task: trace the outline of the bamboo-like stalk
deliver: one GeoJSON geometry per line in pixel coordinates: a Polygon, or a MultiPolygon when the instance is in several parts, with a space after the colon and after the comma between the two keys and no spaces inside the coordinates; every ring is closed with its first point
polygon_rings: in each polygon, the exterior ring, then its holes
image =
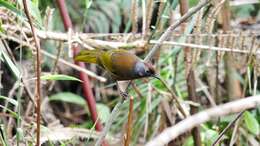
{"type": "MultiPolygon", "coordinates": [[[[83,82],[83,90],[89,110],[91,114],[91,116],[93,123],[96,123],[95,128],[98,131],[102,131],[103,127],[98,118],[96,106],[96,103],[91,89],[88,76],[82,72],[80,72],[80,78],[83,82]]],[[[61,17],[63,21],[64,26],[67,31],[71,30],[73,26],[69,15],[64,0],[59,0],[55,1],[57,2],[61,17]]],[[[79,50],[78,46],[73,46],[73,53],[75,56],[79,50]]],[[[74,63],[84,68],[85,67],[84,63],[80,62],[76,62],[74,63]]],[[[105,146],[108,144],[105,142],[103,142],[103,145],[105,146]]]]}

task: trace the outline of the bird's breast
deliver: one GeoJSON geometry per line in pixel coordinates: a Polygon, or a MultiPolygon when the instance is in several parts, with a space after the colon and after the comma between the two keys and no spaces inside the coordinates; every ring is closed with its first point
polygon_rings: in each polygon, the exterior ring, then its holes
{"type": "Polygon", "coordinates": [[[138,78],[135,73],[134,71],[135,65],[140,59],[138,58],[134,55],[130,53],[126,52],[116,52],[118,53],[113,53],[111,57],[112,62],[112,66],[113,70],[112,73],[115,79],[118,80],[132,80],[138,78]]]}

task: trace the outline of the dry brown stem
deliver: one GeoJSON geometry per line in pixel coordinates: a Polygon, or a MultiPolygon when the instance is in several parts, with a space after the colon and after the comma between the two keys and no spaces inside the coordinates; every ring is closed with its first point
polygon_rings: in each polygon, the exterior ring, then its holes
{"type": "Polygon", "coordinates": [[[145,146],[162,146],[166,144],[180,135],[188,131],[194,127],[201,124],[206,122],[214,118],[227,115],[229,114],[236,113],[241,111],[259,106],[260,102],[260,95],[256,96],[253,96],[234,101],[221,105],[205,110],[194,115],[189,117],[173,126],[164,130],[163,132],[146,144],[145,146]]]}

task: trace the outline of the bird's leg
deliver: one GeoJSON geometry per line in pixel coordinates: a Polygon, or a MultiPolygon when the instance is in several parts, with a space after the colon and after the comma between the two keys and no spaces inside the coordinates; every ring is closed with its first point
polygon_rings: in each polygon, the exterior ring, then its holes
{"type": "MultiPolygon", "coordinates": [[[[116,82],[117,88],[120,95],[125,99],[129,98],[128,97],[128,89],[130,85],[130,84],[129,82],[125,90],[126,91],[122,91],[118,83],[119,82],[116,82]]],[[[130,82],[131,82],[131,81],[130,80],[130,82]]]]}

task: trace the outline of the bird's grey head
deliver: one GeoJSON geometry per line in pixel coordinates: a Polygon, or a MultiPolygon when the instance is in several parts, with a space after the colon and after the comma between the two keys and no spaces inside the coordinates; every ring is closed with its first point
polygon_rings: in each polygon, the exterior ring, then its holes
{"type": "Polygon", "coordinates": [[[154,67],[150,64],[145,62],[139,61],[135,64],[134,72],[136,76],[141,78],[144,77],[148,77],[153,76],[155,75],[155,71],[154,67]]]}

